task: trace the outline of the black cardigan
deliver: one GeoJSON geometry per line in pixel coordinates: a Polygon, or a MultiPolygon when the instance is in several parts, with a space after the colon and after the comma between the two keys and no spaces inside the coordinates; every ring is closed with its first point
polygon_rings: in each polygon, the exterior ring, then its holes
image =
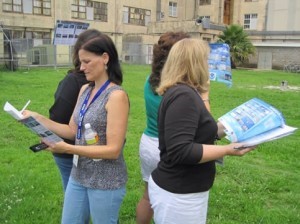
{"type": "Polygon", "coordinates": [[[192,88],[183,84],[179,84],[168,89],[164,95],[159,108],[158,115],[160,161],[157,168],[152,172],[152,177],[156,184],[167,191],[180,194],[201,192],[209,190],[213,184],[215,173],[215,161],[198,164],[202,157],[203,149],[202,144],[214,144],[215,137],[217,133],[217,125],[214,119],[207,110],[202,100],[196,91],[192,88]]]}

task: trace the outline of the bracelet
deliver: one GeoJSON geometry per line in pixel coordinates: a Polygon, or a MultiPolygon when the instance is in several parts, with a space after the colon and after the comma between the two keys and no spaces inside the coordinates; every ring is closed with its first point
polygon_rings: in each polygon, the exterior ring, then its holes
{"type": "Polygon", "coordinates": [[[208,97],[207,99],[203,99],[203,102],[206,102],[210,103],[210,99],[208,97]]]}

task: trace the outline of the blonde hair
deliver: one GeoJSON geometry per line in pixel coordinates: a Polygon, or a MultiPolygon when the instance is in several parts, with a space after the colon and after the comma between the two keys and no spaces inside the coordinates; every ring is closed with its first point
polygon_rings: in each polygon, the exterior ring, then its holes
{"type": "Polygon", "coordinates": [[[171,49],[166,62],[162,71],[161,80],[160,84],[156,90],[158,94],[162,95],[166,92],[168,88],[180,83],[184,83],[196,89],[200,93],[207,92],[209,88],[209,80],[208,61],[208,57],[210,50],[207,42],[199,39],[185,38],[175,43],[171,49]]]}

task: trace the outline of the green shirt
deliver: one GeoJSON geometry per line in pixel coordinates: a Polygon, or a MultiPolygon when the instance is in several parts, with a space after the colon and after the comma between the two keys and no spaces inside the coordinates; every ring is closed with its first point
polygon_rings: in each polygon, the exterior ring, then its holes
{"type": "Polygon", "coordinates": [[[151,137],[158,137],[157,117],[158,113],[158,108],[160,104],[162,97],[153,91],[149,82],[149,77],[148,77],[144,86],[144,95],[146,111],[147,121],[147,126],[144,132],[144,134],[145,134],[151,137]]]}

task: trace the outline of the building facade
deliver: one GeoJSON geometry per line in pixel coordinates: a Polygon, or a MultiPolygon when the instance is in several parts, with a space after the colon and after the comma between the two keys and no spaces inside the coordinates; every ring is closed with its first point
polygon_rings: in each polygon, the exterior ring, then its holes
{"type": "MultiPolygon", "coordinates": [[[[151,63],[152,49],[153,45],[161,34],[167,31],[185,31],[195,38],[200,38],[214,43],[226,25],[239,24],[248,32],[251,40],[258,50],[255,56],[251,58],[250,65],[258,65],[258,58],[264,58],[274,64],[278,51],[271,51],[275,47],[290,49],[286,46],[297,46],[300,42],[300,24],[298,23],[300,15],[300,1],[294,0],[283,1],[279,0],[159,0],[153,1],[131,0],[34,0],[2,0],[0,6],[0,61],[17,60],[18,64],[30,64],[34,56],[28,56],[28,50],[43,45],[52,45],[55,28],[58,20],[89,23],[89,28],[95,28],[107,34],[112,38],[116,45],[122,61],[132,63],[151,63]]],[[[63,64],[69,64],[72,46],[58,45],[53,49],[49,46],[45,47],[46,54],[54,54],[54,60],[40,60],[34,64],[50,64],[54,63],[63,64]]]]}

